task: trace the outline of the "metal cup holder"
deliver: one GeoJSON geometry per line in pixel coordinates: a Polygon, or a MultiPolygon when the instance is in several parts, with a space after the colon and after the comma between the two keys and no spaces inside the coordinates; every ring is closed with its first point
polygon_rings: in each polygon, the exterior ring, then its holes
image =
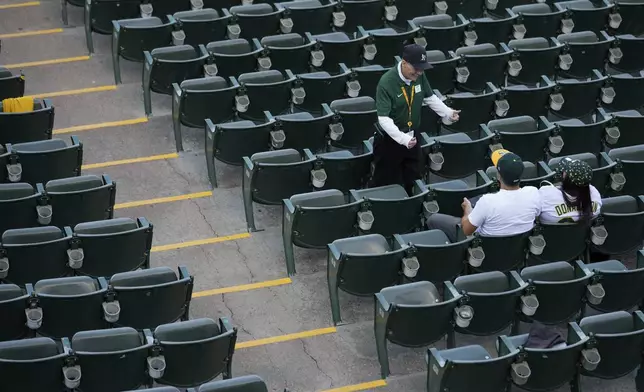
{"type": "Polygon", "coordinates": [[[357,213],[358,219],[358,224],[360,229],[364,231],[369,231],[371,228],[375,219],[374,216],[372,212],[367,210],[368,211],[360,211],[357,213]]]}
{"type": "Polygon", "coordinates": [[[121,309],[119,301],[113,300],[115,301],[103,302],[102,306],[104,313],[104,319],[110,323],[116,323],[119,319],[121,309]]]}
{"type": "Polygon", "coordinates": [[[317,67],[321,67],[323,65],[325,58],[324,52],[321,50],[313,50],[315,51],[311,51],[310,58],[310,60],[313,66],[317,67]]]}
{"type": "Polygon", "coordinates": [[[142,18],[148,18],[152,17],[153,8],[152,4],[140,4],[140,14],[142,18]]]}
{"type": "Polygon", "coordinates": [[[358,97],[361,89],[361,86],[358,80],[351,80],[346,82],[346,87],[347,95],[353,98],[358,97]]]}
{"type": "Polygon", "coordinates": [[[513,382],[517,385],[522,385],[526,384],[531,374],[531,370],[527,362],[523,361],[521,362],[515,363],[511,365],[512,370],[511,374],[513,382]]]}
{"type": "Polygon", "coordinates": [[[495,112],[498,117],[505,117],[507,114],[510,108],[508,101],[504,99],[505,100],[499,100],[495,101],[495,112]]]}
{"type": "Polygon", "coordinates": [[[573,20],[571,19],[562,19],[561,22],[561,29],[562,33],[567,34],[572,32],[574,28],[575,24],[573,20]]]}
{"type": "Polygon", "coordinates": [[[156,379],[163,377],[164,372],[166,368],[166,362],[164,356],[160,355],[159,356],[147,357],[148,371],[151,378],[156,379]]]}
{"type": "Polygon", "coordinates": [[[25,310],[27,324],[28,328],[32,330],[36,330],[40,328],[42,324],[43,316],[43,312],[42,308],[38,307],[30,308],[25,310]]]}
{"type": "Polygon", "coordinates": [[[237,39],[240,37],[241,31],[241,27],[237,24],[231,24],[227,26],[227,37],[230,39],[237,39]]]}
{"type": "Polygon", "coordinates": [[[0,278],[6,278],[8,274],[8,272],[10,268],[10,264],[8,258],[4,257],[2,258],[0,258],[0,278]]]}
{"type": "Polygon", "coordinates": [[[486,8],[489,10],[494,10],[497,8],[498,4],[498,0],[486,0],[485,3],[486,8]]]}
{"type": "Polygon", "coordinates": [[[80,366],[76,365],[77,366],[67,366],[62,368],[64,379],[64,383],[67,388],[72,389],[77,388],[80,384],[82,374],[80,366]]]}
{"type": "Polygon", "coordinates": [[[430,215],[438,213],[440,209],[439,206],[438,202],[434,200],[430,200],[432,201],[427,201],[423,202],[423,207],[425,214],[430,215]]]}
{"type": "Polygon", "coordinates": [[[18,182],[21,180],[22,170],[22,165],[19,163],[15,163],[13,164],[8,164],[6,165],[8,176],[9,181],[12,182],[18,182]]]}
{"type": "Polygon", "coordinates": [[[291,32],[293,28],[294,24],[291,18],[284,18],[280,20],[280,31],[284,34],[292,33],[291,32]]]}
{"type": "Polygon", "coordinates": [[[474,310],[471,306],[467,305],[463,305],[454,309],[454,318],[457,326],[461,328],[466,328],[469,326],[474,315],[474,310]]]}
{"type": "Polygon", "coordinates": [[[508,73],[512,76],[518,76],[520,73],[522,69],[522,65],[520,61],[518,60],[512,60],[508,62],[508,73]]]}
{"type": "Polygon", "coordinates": [[[204,6],[203,0],[190,0],[192,10],[199,10],[203,9],[203,4],[204,6]]]}
{"type": "Polygon", "coordinates": [[[471,266],[476,268],[481,266],[485,258],[485,253],[482,247],[478,246],[473,248],[468,248],[468,262],[471,266]]]}
{"type": "Polygon", "coordinates": [[[608,235],[607,231],[603,225],[599,226],[596,226],[591,228],[591,241],[592,241],[594,245],[600,246],[604,244],[608,235]]]}
{"type": "Polygon", "coordinates": [[[591,348],[593,349],[588,349],[582,350],[582,355],[581,360],[583,368],[588,371],[592,371],[596,369],[598,365],[601,361],[601,357],[598,350],[595,348],[591,348]]]}
{"type": "Polygon", "coordinates": [[[344,129],[342,123],[337,122],[339,123],[335,123],[329,124],[329,135],[332,140],[336,141],[341,139],[344,133],[344,129]]]}
{"type": "Polygon", "coordinates": [[[603,300],[606,294],[605,290],[599,282],[595,284],[589,285],[586,288],[586,297],[589,303],[595,305],[599,305],[603,300]]]}
{"type": "Polygon", "coordinates": [[[613,29],[618,29],[621,24],[623,19],[619,13],[613,13],[609,15],[609,26],[613,29]]]}
{"type": "Polygon", "coordinates": [[[554,111],[558,111],[562,108],[565,101],[563,97],[563,95],[558,93],[559,94],[551,94],[549,98],[550,102],[550,108],[554,111]]]}
{"type": "Polygon", "coordinates": [[[613,64],[619,64],[621,61],[623,57],[623,53],[621,49],[619,48],[610,48],[609,51],[609,61],[613,64]]]}
{"type": "Polygon", "coordinates": [[[563,70],[569,70],[571,67],[573,63],[573,59],[571,55],[569,54],[563,54],[559,55],[559,68],[563,70]]]}
{"type": "Polygon", "coordinates": [[[377,53],[377,49],[375,45],[376,44],[366,44],[364,45],[363,46],[363,56],[365,60],[370,61],[374,60],[375,57],[377,53]]]}
{"type": "Polygon", "coordinates": [[[276,149],[280,149],[283,148],[286,138],[284,131],[280,130],[276,130],[278,131],[272,131],[270,132],[271,142],[272,147],[276,149]]]}
{"type": "Polygon", "coordinates": [[[524,24],[518,24],[513,26],[513,37],[516,39],[522,39],[526,36],[527,30],[524,24]]]}
{"type": "Polygon", "coordinates": [[[45,205],[41,206],[36,206],[37,218],[38,222],[42,225],[47,225],[51,223],[51,221],[53,213],[53,209],[51,205],[45,205]]]}
{"type": "Polygon", "coordinates": [[[437,15],[444,14],[446,14],[448,7],[448,5],[446,1],[439,1],[434,3],[434,10],[437,15]]]}
{"type": "Polygon", "coordinates": [[[430,162],[430,169],[436,171],[440,171],[445,161],[443,154],[441,152],[437,152],[435,153],[431,153],[429,154],[430,162]]]}
{"type": "Polygon", "coordinates": [[[336,27],[342,27],[345,25],[346,21],[346,16],[344,12],[340,11],[341,12],[333,12],[333,25],[336,27]]]}
{"type": "Polygon", "coordinates": [[[83,266],[84,254],[84,250],[81,248],[77,248],[75,249],[69,249],[67,250],[68,260],[68,264],[70,268],[74,269],[78,269],[82,267],[83,266]]]}
{"type": "Polygon", "coordinates": [[[613,145],[617,143],[621,135],[621,134],[618,127],[612,126],[614,127],[610,127],[606,128],[605,133],[605,140],[607,144],[613,145]]]}
{"type": "Polygon", "coordinates": [[[601,98],[602,102],[606,104],[611,104],[614,100],[616,93],[613,87],[605,87],[600,90],[602,91],[601,98]]]}
{"type": "Polygon", "coordinates": [[[173,45],[178,46],[183,45],[185,41],[186,35],[184,31],[182,30],[176,30],[178,31],[173,31],[172,34],[173,45]]]}
{"type": "Polygon", "coordinates": [[[327,174],[324,169],[313,169],[315,170],[311,170],[311,181],[314,187],[320,189],[318,188],[323,188],[328,177],[327,174]]]}
{"type": "Polygon", "coordinates": [[[305,89],[302,87],[296,87],[291,89],[291,94],[292,102],[297,105],[301,104],[305,101],[306,93],[305,89]]]}
{"type": "Polygon", "coordinates": [[[529,295],[525,295],[520,297],[521,303],[521,310],[524,315],[529,316],[533,316],[536,312],[539,306],[539,302],[535,294],[531,294],[529,295]]]}
{"type": "Polygon", "coordinates": [[[478,36],[476,32],[473,30],[469,30],[464,32],[464,40],[465,46],[473,46],[475,45],[477,40],[478,40],[478,36]]]}
{"type": "Polygon", "coordinates": [[[395,5],[391,5],[389,6],[385,6],[385,17],[387,21],[394,21],[397,19],[398,15],[398,10],[396,6],[395,5]]]}
{"type": "Polygon", "coordinates": [[[548,139],[549,141],[548,145],[549,151],[553,154],[559,154],[563,148],[565,143],[564,142],[563,138],[561,136],[557,135],[558,136],[550,136],[548,139]]]}
{"type": "Polygon", "coordinates": [[[626,183],[626,179],[622,172],[617,172],[615,173],[611,173],[610,176],[611,181],[610,184],[611,189],[615,191],[621,191],[626,183]]]}
{"type": "Polygon", "coordinates": [[[423,37],[415,37],[414,39],[414,43],[424,48],[427,46],[427,40],[423,37]]]}
{"type": "Polygon", "coordinates": [[[245,95],[239,96],[239,95],[235,97],[236,109],[238,112],[242,112],[242,113],[247,111],[250,104],[250,101],[247,95],[245,95]]]}
{"type": "Polygon", "coordinates": [[[257,61],[258,67],[260,71],[263,71],[271,69],[272,65],[272,61],[271,61],[270,57],[258,57],[257,61]]]}
{"type": "Polygon", "coordinates": [[[218,72],[218,68],[216,64],[212,63],[214,64],[205,64],[203,67],[205,77],[212,77],[217,76],[218,72]]]}
{"type": "Polygon", "coordinates": [[[466,66],[461,66],[463,67],[457,67],[455,68],[456,74],[456,78],[458,83],[466,83],[470,75],[470,71],[469,70],[466,66]]]}
{"type": "Polygon", "coordinates": [[[406,277],[410,278],[414,278],[416,276],[420,266],[418,259],[414,255],[414,257],[403,258],[402,262],[403,268],[403,273],[406,277]]]}
{"type": "Polygon", "coordinates": [[[546,246],[546,242],[543,236],[544,235],[537,235],[535,236],[530,236],[529,239],[529,247],[530,253],[537,256],[542,254],[546,246]]]}

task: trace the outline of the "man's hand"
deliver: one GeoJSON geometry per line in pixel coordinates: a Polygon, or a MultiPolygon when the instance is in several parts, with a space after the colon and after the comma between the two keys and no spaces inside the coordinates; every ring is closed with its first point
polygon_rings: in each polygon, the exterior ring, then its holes
{"type": "Polygon", "coordinates": [[[410,149],[414,147],[417,143],[417,140],[414,136],[409,142],[407,146],[408,149],[410,149]]]}
{"type": "Polygon", "coordinates": [[[464,215],[468,215],[472,210],[472,207],[471,203],[467,198],[463,198],[463,202],[462,202],[461,206],[463,210],[464,215]]]}
{"type": "Polygon", "coordinates": [[[451,121],[455,122],[459,121],[459,113],[462,111],[460,110],[453,110],[451,115],[450,118],[451,121]]]}

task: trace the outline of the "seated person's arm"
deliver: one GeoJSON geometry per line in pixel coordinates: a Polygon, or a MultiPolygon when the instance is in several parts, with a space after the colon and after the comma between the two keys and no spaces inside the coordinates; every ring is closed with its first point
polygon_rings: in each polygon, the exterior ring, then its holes
{"type": "Polygon", "coordinates": [[[463,216],[461,222],[463,233],[467,236],[471,235],[484,223],[485,219],[486,212],[484,199],[482,197],[476,204],[475,208],[472,208],[470,201],[465,198],[462,204],[463,212],[463,216]]]}

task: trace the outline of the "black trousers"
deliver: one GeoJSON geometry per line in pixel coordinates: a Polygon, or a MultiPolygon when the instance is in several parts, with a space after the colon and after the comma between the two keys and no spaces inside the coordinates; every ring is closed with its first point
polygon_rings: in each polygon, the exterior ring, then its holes
{"type": "Polygon", "coordinates": [[[384,133],[376,136],[374,142],[374,171],[372,181],[373,187],[395,184],[402,185],[411,197],[415,180],[420,179],[422,171],[421,169],[423,162],[421,158],[420,137],[415,133],[418,142],[413,148],[409,149],[405,146],[399,144],[383,132],[384,133]]]}

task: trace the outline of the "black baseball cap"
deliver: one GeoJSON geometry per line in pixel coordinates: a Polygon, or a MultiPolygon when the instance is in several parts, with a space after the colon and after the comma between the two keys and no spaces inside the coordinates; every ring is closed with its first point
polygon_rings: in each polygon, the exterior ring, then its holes
{"type": "Polygon", "coordinates": [[[511,186],[514,186],[519,184],[524,168],[522,159],[516,154],[504,149],[494,150],[491,156],[491,160],[496,167],[498,174],[501,178],[504,184],[511,186]]]}
{"type": "Polygon", "coordinates": [[[431,64],[428,62],[427,57],[426,50],[422,46],[415,44],[405,45],[403,52],[403,60],[410,64],[417,69],[425,70],[433,68],[431,64]]]}

